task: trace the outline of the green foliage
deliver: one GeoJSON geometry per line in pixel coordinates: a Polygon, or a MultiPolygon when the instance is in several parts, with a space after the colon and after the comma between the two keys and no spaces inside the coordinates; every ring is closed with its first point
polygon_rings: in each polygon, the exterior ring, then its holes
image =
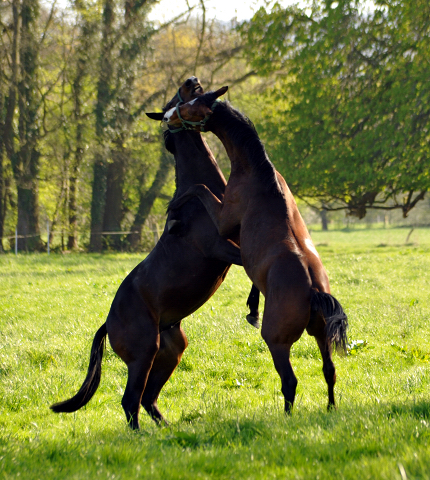
{"type": "MultiPolygon", "coordinates": [[[[0,214],[0,237],[11,237],[19,223],[19,233],[32,235],[40,230],[44,238],[48,221],[56,248],[71,250],[86,247],[90,238],[90,229],[109,232],[144,231],[133,249],[153,247],[153,232],[164,225],[166,203],[174,191],[173,161],[161,162],[162,140],[160,125],[147,119],[143,113],[163,106],[188,76],[203,74],[203,87],[210,88],[227,78],[239,84],[248,76],[245,59],[239,58],[240,38],[232,26],[209,19],[203,20],[196,11],[161,26],[148,20],[148,14],[156,1],[123,2],[118,0],[58,2],[31,0],[11,0],[0,5],[0,214]],[[31,209],[18,201],[23,185],[32,196],[31,209]],[[23,225],[27,213],[33,217],[32,225],[23,225]]],[[[122,234],[103,237],[105,248],[130,248],[130,238],[122,234]]],[[[94,235],[91,240],[101,239],[101,235],[94,235]]],[[[46,248],[45,240],[38,248],[46,248]]]]}
{"type": "Polygon", "coordinates": [[[143,413],[139,434],[128,430],[120,403],[126,380],[126,368],[108,346],[104,356],[101,385],[88,406],[73,414],[53,415],[48,406],[75,393],[85,377],[90,348],[95,331],[104,322],[116,290],[127,273],[142,259],[136,255],[0,255],[0,395],[0,468],[4,479],[81,479],[94,478],[185,479],[345,478],[382,479],[404,478],[429,479],[430,449],[430,365],[426,356],[430,350],[430,310],[427,297],[430,280],[430,229],[416,229],[416,244],[404,245],[405,229],[374,229],[368,230],[313,232],[313,238],[329,274],[332,291],[342,304],[350,319],[350,346],[356,345],[357,355],[334,356],[338,376],[335,389],[338,411],[326,412],[327,396],[320,355],[314,339],[305,334],[293,347],[291,361],[299,382],[293,415],[285,418],[279,378],[268,350],[259,333],[245,321],[246,299],[251,284],[241,268],[233,266],[217,294],[203,307],[183,322],[190,343],[181,363],[160,394],[159,407],[172,424],[167,428],[159,428],[143,413]]]}
{"type": "Polygon", "coordinates": [[[405,216],[430,187],[429,137],[430,125],[430,95],[425,86],[430,75],[430,67],[427,60],[430,53],[430,7],[427,1],[413,2],[409,0],[376,2],[370,10],[363,1],[341,0],[337,2],[314,2],[310,8],[289,7],[285,9],[276,4],[270,12],[261,8],[252,20],[242,26],[242,34],[247,38],[249,59],[260,73],[267,75],[284,72],[266,98],[267,106],[257,124],[273,160],[295,193],[325,203],[332,202],[345,207],[362,219],[368,207],[385,206],[387,201],[401,209],[405,216]]]}

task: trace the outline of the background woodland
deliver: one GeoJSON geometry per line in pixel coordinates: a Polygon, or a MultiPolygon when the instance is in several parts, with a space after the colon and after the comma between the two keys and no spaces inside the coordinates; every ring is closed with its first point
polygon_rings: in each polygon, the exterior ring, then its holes
{"type": "MultiPolygon", "coordinates": [[[[147,119],[143,112],[161,108],[186,78],[196,74],[206,90],[229,84],[229,99],[252,119],[276,168],[284,175],[296,197],[327,225],[327,212],[346,212],[349,218],[385,219],[380,212],[399,211],[404,218],[420,204],[422,213],[415,222],[430,224],[428,192],[430,185],[429,141],[430,137],[430,5],[426,0],[350,1],[315,1],[307,7],[274,5],[258,11],[250,21],[222,23],[207,17],[204,1],[163,25],[147,18],[156,2],[149,0],[76,0],[68,4],[35,0],[7,0],[0,3],[0,241],[0,250],[11,250],[17,229],[19,251],[45,251],[49,224],[51,246],[60,250],[133,250],[149,250],[164,224],[165,208],[174,191],[174,162],[163,146],[160,125],[147,119]]],[[[209,137],[210,145],[228,177],[228,162],[219,144],[209,137]]]]}

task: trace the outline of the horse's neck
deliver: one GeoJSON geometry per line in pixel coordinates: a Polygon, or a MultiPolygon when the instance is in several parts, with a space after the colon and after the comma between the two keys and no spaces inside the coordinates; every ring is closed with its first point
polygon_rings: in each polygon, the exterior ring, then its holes
{"type": "Polygon", "coordinates": [[[282,194],[282,190],[277,180],[276,171],[273,165],[270,161],[254,127],[250,124],[246,118],[229,106],[222,104],[216,108],[207,126],[221,141],[225,147],[231,163],[231,170],[230,179],[235,178],[253,177],[263,189],[277,196],[282,194]]]}
{"type": "Polygon", "coordinates": [[[204,184],[210,188],[216,195],[224,192],[226,181],[213,155],[208,146],[199,133],[193,132],[181,132],[175,139],[175,147],[176,151],[175,155],[176,169],[177,194],[182,194],[191,186],[197,184],[204,184]]]}
{"type": "Polygon", "coordinates": [[[253,128],[238,116],[236,116],[233,109],[224,108],[220,111],[216,110],[212,116],[211,131],[220,139],[224,146],[231,162],[232,170],[232,174],[236,171],[249,172],[253,171],[266,161],[270,163],[257,134],[253,128]]]}

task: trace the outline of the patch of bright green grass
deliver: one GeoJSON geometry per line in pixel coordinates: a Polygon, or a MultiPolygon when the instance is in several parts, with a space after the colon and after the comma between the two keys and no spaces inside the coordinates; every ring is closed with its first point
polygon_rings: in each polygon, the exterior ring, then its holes
{"type": "Polygon", "coordinates": [[[405,246],[406,229],[378,229],[344,232],[313,232],[313,238],[328,271],[333,292],[349,315],[350,356],[334,356],[338,380],[335,388],[338,411],[326,413],[327,396],[320,355],[314,340],[305,333],[293,348],[291,361],[299,382],[293,415],[285,417],[279,379],[268,351],[258,332],[246,322],[246,299],[251,285],[242,269],[234,266],[216,295],[202,308],[183,322],[190,343],[181,363],[161,393],[159,407],[172,424],[167,428],[159,428],[142,412],[140,433],[129,431],[120,403],[126,380],[126,367],[108,346],[103,362],[102,384],[89,404],[74,414],[53,414],[48,405],[74,395],[85,377],[91,343],[96,330],[103,323],[120,282],[143,257],[136,255],[0,255],[0,463],[1,479],[61,479],[116,478],[173,479],[305,479],[326,478],[365,479],[430,479],[430,230],[416,229],[405,246]]]}

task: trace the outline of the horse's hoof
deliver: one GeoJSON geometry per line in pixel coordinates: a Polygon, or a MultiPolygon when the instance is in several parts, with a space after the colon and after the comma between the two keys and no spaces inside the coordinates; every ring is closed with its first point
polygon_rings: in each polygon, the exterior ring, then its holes
{"type": "Polygon", "coordinates": [[[260,324],[258,318],[251,315],[247,315],[246,318],[247,322],[256,328],[260,328],[260,324]]]}
{"type": "Polygon", "coordinates": [[[152,420],[153,419],[157,426],[161,428],[168,427],[170,426],[170,423],[164,418],[162,414],[158,412],[158,415],[151,415],[152,420]]]}
{"type": "Polygon", "coordinates": [[[128,425],[131,429],[131,430],[135,431],[139,431],[140,429],[140,427],[138,421],[134,422],[135,421],[130,421],[128,424],[128,425]]]}

